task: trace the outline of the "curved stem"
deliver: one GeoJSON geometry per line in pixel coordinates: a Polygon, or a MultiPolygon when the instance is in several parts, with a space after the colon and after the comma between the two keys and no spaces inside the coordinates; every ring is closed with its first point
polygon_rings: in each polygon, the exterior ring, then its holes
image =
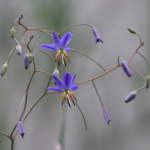
{"type": "Polygon", "coordinates": [[[83,81],[76,83],[75,85],[81,84],[87,82],[91,81],[103,76],[108,73],[121,66],[119,65],[117,65],[117,66],[102,74],[96,77],[83,81]]]}
{"type": "Polygon", "coordinates": [[[37,51],[33,53],[33,57],[37,52],[39,52],[46,54],[54,63],[56,67],[57,66],[55,61],[54,60],[50,55],[43,51],[37,51]]]}
{"type": "Polygon", "coordinates": [[[8,64],[9,62],[9,60],[12,53],[16,48],[16,47],[12,49],[9,55],[8,60],[8,64]]]}
{"type": "Polygon", "coordinates": [[[139,37],[140,41],[140,46],[142,43],[142,41],[140,36],[136,33],[135,34],[139,37]]]}
{"type": "Polygon", "coordinates": [[[19,45],[20,45],[17,39],[15,37],[14,39],[18,44],[19,45]]]}
{"type": "Polygon", "coordinates": [[[94,81],[92,79],[92,82],[96,92],[99,99],[102,107],[104,107],[103,103],[99,94],[95,85],[94,81]]]}
{"type": "Polygon", "coordinates": [[[137,91],[138,92],[144,88],[146,87],[146,79],[144,77],[139,71],[129,64],[127,64],[131,67],[137,72],[141,75],[145,82],[145,85],[141,88],[135,91],[137,91]]]}
{"type": "Polygon", "coordinates": [[[79,110],[82,115],[84,122],[85,128],[87,131],[87,127],[85,118],[82,111],[81,110],[77,103],[75,101],[75,103],[77,106],[79,110]]]}
{"type": "Polygon", "coordinates": [[[94,27],[92,25],[83,23],[84,24],[79,24],[68,27],[61,31],[58,35],[58,36],[63,32],[69,29],[74,27],[83,25],[88,26],[90,26],[92,28],[94,27]]]}
{"type": "Polygon", "coordinates": [[[80,51],[73,49],[70,50],[73,51],[74,51],[79,53],[87,57],[97,64],[98,65],[105,71],[105,69],[98,63],[93,59],[84,53],[80,51]]]}
{"type": "Polygon", "coordinates": [[[146,59],[143,55],[138,52],[137,53],[142,57],[144,57],[142,58],[146,61],[148,68],[148,74],[150,72],[149,65],[148,61],[146,59]]]}

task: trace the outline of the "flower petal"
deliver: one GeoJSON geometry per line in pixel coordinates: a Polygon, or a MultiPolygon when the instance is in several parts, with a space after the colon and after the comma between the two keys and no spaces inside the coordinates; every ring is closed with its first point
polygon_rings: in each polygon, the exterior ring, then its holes
{"type": "Polygon", "coordinates": [[[41,48],[51,50],[53,50],[57,52],[58,51],[58,47],[57,49],[56,45],[52,44],[44,44],[46,45],[41,45],[41,48]]]}
{"type": "Polygon", "coordinates": [[[60,42],[60,47],[63,49],[65,49],[68,45],[70,41],[72,36],[71,32],[66,33],[61,39],[60,42]]]}
{"type": "Polygon", "coordinates": [[[51,87],[46,88],[49,90],[56,91],[63,93],[63,90],[62,89],[58,87],[52,87],[54,88],[51,87]]]}
{"type": "Polygon", "coordinates": [[[56,32],[54,31],[52,31],[54,43],[54,46],[55,44],[58,49],[60,46],[60,40],[56,32]]]}
{"type": "Polygon", "coordinates": [[[72,86],[73,86],[76,75],[76,73],[75,73],[72,78],[72,86]]]}
{"type": "Polygon", "coordinates": [[[67,52],[69,52],[71,50],[68,46],[65,50],[67,52]]]}
{"type": "Polygon", "coordinates": [[[63,82],[62,80],[64,88],[66,90],[67,90],[71,89],[72,85],[72,77],[70,73],[69,72],[65,73],[65,74],[63,78],[63,82]]]}
{"type": "Polygon", "coordinates": [[[53,75],[53,77],[58,87],[63,90],[63,83],[62,82],[57,76],[53,75]]]}
{"type": "Polygon", "coordinates": [[[72,86],[71,92],[72,91],[76,90],[80,87],[78,86],[72,86]]]}

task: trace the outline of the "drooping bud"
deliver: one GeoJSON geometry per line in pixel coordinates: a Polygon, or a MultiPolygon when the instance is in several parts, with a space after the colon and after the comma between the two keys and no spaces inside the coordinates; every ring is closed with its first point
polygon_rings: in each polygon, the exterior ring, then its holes
{"type": "Polygon", "coordinates": [[[127,28],[130,33],[135,34],[136,34],[135,30],[129,27],[127,28]]]}
{"type": "Polygon", "coordinates": [[[6,64],[3,64],[1,71],[1,76],[5,76],[4,75],[6,72],[8,68],[8,62],[4,63],[6,64]]]}
{"type": "Polygon", "coordinates": [[[21,45],[17,45],[16,48],[17,53],[19,56],[22,52],[22,49],[21,45]]]}
{"type": "Polygon", "coordinates": [[[25,54],[24,59],[24,65],[25,69],[28,69],[29,65],[29,54],[27,54],[29,53],[25,54]]]}
{"type": "Polygon", "coordinates": [[[125,100],[125,103],[127,103],[134,99],[137,95],[137,91],[133,91],[125,98],[124,102],[125,100]]]}
{"type": "Polygon", "coordinates": [[[108,115],[107,111],[105,107],[102,107],[102,109],[103,115],[107,123],[109,124],[110,120],[111,121],[108,115]]]}
{"type": "Polygon", "coordinates": [[[121,66],[125,73],[128,77],[132,77],[133,76],[126,62],[124,61],[122,61],[121,64],[121,66]]]}
{"type": "Polygon", "coordinates": [[[29,55],[28,61],[30,62],[28,63],[32,63],[33,59],[33,56],[31,52],[29,55]]]}
{"type": "Polygon", "coordinates": [[[149,88],[150,80],[150,76],[148,74],[146,77],[146,88],[148,89],[149,88]]]}
{"type": "Polygon", "coordinates": [[[96,28],[92,28],[93,35],[95,39],[95,43],[99,42],[100,40],[103,44],[104,43],[101,39],[99,34],[96,28]]]}
{"type": "Polygon", "coordinates": [[[16,31],[14,27],[13,26],[10,32],[11,34],[11,38],[14,38],[15,37],[15,33],[16,31]]]}
{"type": "MultiPolygon", "coordinates": [[[[53,73],[53,75],[58,76],[56,77],[60,78],[60,74],[58,69],[56,67],[53,73]]],[[[56,86],[58,84],[56,83],[54,78],[53,77],[53,81],[56,86]]]]}
{"type": "Polygon", "coordinates": [[[25,131],[24,130],[23,126],[22,121],[18,121],[17,125],[18,123],[18,129],[19,127],[20,134],[22,137],[23,138],[24,138],[24,134],[27,134],[23,132],[25,131]]]}

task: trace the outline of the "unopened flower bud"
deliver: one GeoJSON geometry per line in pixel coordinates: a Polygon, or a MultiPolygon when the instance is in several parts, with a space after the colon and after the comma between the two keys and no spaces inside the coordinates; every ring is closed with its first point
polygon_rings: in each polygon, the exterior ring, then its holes
{"type": "Polygon", "coordinates": [[[11,32],[11,38],[14,38],[15,37],[15,33],[16,31],[14,27],[12,27],[11,32]]]}
{"type": "Polygon", "coordinates": [[[126,62],[124,61],[122,61],[121,64],[121,66],[123,70],[128,77],[132,77],[133,76],[126,62]]]}
{"type": "Polygon", "coordinates": [[[28,61],[30,62],[28,63],[32,63],[33,59],[33,56],[31,52],[29,55],[28,61]]]}
{"type": "Polygon", "coordinates": [[[150,76],[148,74],[146,77],[146,88],[148,89],[149,88],[150,80],[150,76]]]}
{"type": "Polygon", "coordinates": [[[125,103],[127,103],[134,99],[136,97],[137,93],[137,91],[133,91],[125,98],[124,102],[125,100],[125,103]]]}
{"type": "Polygon", "coordinates": [[[105,107],[102,107],[102,109],[103,115],[107,123],[109,124],[110,120],[111,121],[108,115],[107,111],[105,107]]]}
{"type": "Polygon", "coordinates": [[[25,69],[28,69],[29,65],[29,54],[27,54],[29,53],[25,54],[24,59],[24,65],[25,69]]]}
{"type": "Polygon", "coordinates": [[[101,39],[99,34],[96,28],[92,28],[93,35],[95,39],[95,43],[99,42],[100,40],[103,44],[104,43],[101,39]]]}
{"type": "Polygon", "coordinates": [[[136,34],[135,30],[129,27],[127,28],[130,33],[135,34],[136,34]]]}
{"type": "Polygon", "coordinates": [[[19,56],[22,52],[22,49],[21,45],[17,45],[16,48],[17,53],[19,56]]]}
{"type": "Polygon", "coordinates": [[[1,71],[1,76],[3,76],[6,72],[8,68],[8,62],[4,63],[6,64],[3,64],[1,71]]]}
{"type": "Polygon", "coordinates": [[[25,131],[24,130],[23,126],[22,121],[18,121],[17,125],[18,123],[18,129],[19,127],[20,134],[22,137],[23,138],[24,138],[24,134],[27,134],[23,132],[25,131]]]}
{"type": "MultiPolygon", "coordinates": [[[[56,67],[53,73],[53,75],[58,76],[56,77],[60,78],[60,74],[58,69],[56,67]]],[[[53,76],[53,81],[56,86],[57,84],[55,81],[55,80],[53,76]]]]}

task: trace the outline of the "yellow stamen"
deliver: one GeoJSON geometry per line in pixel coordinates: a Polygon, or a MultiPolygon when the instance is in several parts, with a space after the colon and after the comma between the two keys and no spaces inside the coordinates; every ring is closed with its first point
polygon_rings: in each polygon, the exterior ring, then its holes
{"type": "Polygon", "coordinates": [[[65,51],[63,51],[64,54],[70,63],[70,61],[69,56],[67,52],[65,51]]]}

